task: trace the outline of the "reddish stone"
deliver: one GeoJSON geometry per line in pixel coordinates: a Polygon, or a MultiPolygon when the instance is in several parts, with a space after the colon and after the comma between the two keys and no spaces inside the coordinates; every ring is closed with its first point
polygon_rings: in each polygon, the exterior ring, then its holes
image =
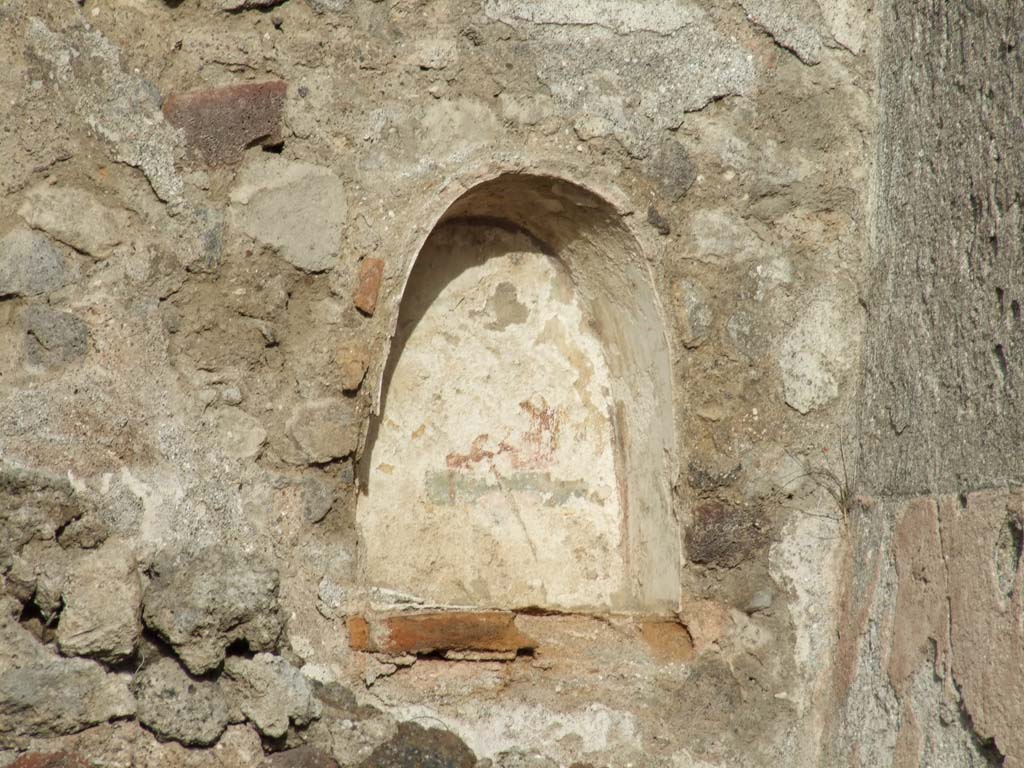
{"type": "Polygon", "coordinates": [[[694,657],[694,649],[693,640],[687,628],[677,621],[665,620],[652,620],[643,622],[640,626],[640,634],[655,657],[661,660],[671,662],[688,662],[694,657]]]}
{"type": "Polygon", "coordinates": [[[174,126],[182,129],[191,150],[209,165],[220,165],[240,162],[245,149],[254,145],[271,146],[281,143],[281,118],[287,86],[284,81],[277,80],[258,83],[248,83],[170,95],[163,105],[164,117],[174,126]]]}
{"type": "Polygon", "coordinates": [[[374,314],[377,304],[381,281],[383,276],[384,266],[383,260],[375,258],[366,258],[361,261],[358,286],[354,298],[354,304],[362,312],[370,316],[374,314]]]}
{"type": "Polygon", "coordinates": [[[515,625],[515,613],[482,611],[478,612],[445,612],[400,614],[366,620],[362,617],[355,617],[348,622],[350,646],[356,650],[394,654],[421,654],[450,651],[511,652],[536,648],[536,642],[521,633],[515,625]]]}
{"type": "Polygon", "coordinates": [[[369,651],[371,646],[369,634],[369,626],[366,620],[360,616],[352,616],[347,619],[347,626],[349,637],[349,645],[354,650],[365,651],[369,651]]]}
{"type": "Polygon", "coordinates": [[[51,753],[32,752],[21,755],[9,768],[90,768],[88,763],[75,755],[67,752],[51,753]]]}

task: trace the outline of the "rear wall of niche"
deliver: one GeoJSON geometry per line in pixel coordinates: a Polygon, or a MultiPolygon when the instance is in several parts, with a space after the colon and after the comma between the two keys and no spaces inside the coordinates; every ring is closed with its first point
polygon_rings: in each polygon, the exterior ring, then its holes
{"type": "Polygon", "coordinates": [[[398,590],[437,605],[480,608],[668,612],[678,605],[680,542],[670,497],[675,455],[669,355],[665,329],[648,270],[638,245],[611,204],[577,185],[547,176],[505,174],[471,189],[450,207],[427,238],[407,278],[383,378],[380,408],[368,434],[357,510],[360,578],[365,585],[398,590]]]}

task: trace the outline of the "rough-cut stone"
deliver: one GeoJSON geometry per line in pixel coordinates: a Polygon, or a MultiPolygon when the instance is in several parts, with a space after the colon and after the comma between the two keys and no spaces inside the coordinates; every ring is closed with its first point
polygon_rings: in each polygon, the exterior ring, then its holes
{"type": "Polygon", "coordinates": [[[713,321],[713,314],[707,293],[700,285],[688,280],[679,280],[673,286],[673,300],[683,345],[689,348],[697,348],[707,340],[713,321]]]}
{"type": "Polygon", "coordinates": [[[124,544],[110,543],[91,553],[77,563],[63,592],[64,609],[61,613],[56,635],[59,648],[66,655],[87,656],[110,662],[118,661],[133,655],[141,632],[141,588],[133,552],[124,544]]]}
{"type": "Polygon", "coordinates": [[[692,511],[692,521],[686,532],[686,547],[688,556],[693,562],[727,568],[733,567],[750,557],[769,542],[763,517],[755,510],[716,501],[708,501],[697,505],[692,511]]]}
{"type": "Polygon", "coordinates": [[[515,614],[495,611],[465,612],[451,612],[402,614],[380,617],[351,617],[348,623],[350,647],[356,650],[394,654],[420,654],[447,651],[514,652],[535,648],[536,642],[519,631],[515,624],[515,614]]]}
{"type": "Polygon", "coordinates": [[[257,457],[267,439],[267,432],[258,419],[238,408],[231,407],[216,410],[211,416],[225,453],[233,458],[246,459],[257,457]]]}
{"type": "Polygon", "coordinates": [[[192,557],[183,554],[163,556],[154,565],[154,576],[144,594],[143,622],[171,644],[189,671],[198,675],[214,668],[223,661],[226,647],[237,640],[245,640],[252,651],[266,651],[275,649],[284,622],[277,605],[279,579],[277,570],[261,563],[253,556],[232,550],[209,548],[192,557]]]}
{"type": "MultiPolygon", "coordinates": [[[[286,82],[276,80],[258,83],[246,83],[171,95],[163,105],[164,115],[168,122],[182,130],[192,151],[210,166],[241,162],[245,149],[256,145],[273,146],[281,143],[281,118],[287,87],[286,82]]],[[[257,3],[253,0],[221,0],[222,9],[231,10],[272,5],[274,1],[257,3]]]]}
{"type": "Polygon", "coordinates": [[[89,660],[41,656],[21,666],[10,668],[0,674],[0,746],[7,737],[27,736],[50,737],[74,733],[114,718],[135,715],[135,702],[125,683],[117,676],[107,674],[99,664],[89,660]]]}
{"type": "Polygon", "coordinates": [[[320,464],[352,454],[358,446],[359,432],[359,421],[353,410],[353,403],[347,400],[329,398],[305,403],[296,407],[286,425],[287,433],[299,448],[306,463],[320,464]]]}
{"type": "Polygon", "coordinates": [[[306,745],[298,748],[272,754],[264,762],[262,768],[338,768],[338,764],[330,755],[311,745],[306,745]]]}
{"type": "Polygon", "coordinates": [[[342,182],[331,170],[315,165],[288,161],[275,155],[265,154],[244,166],[231,193],[230,219],[234,226],[257,240],[277,249],[286,261],[305,271],[320,272],[332,268],[337,260],[346,218],[346,198],[342,182]]]}
{"type": "Polygon", "coordinates": [[[366,344],[362,342],[348,342],[340,345],[336,356],[342,388],[346,392],[356,391],[361,385],[366,373],[369,362],[369,351],[366,344]]]}
{"type": "Polygon", "coordinates": [[[34,296],[57,290],[69,282],[71,278],[70,262],[51,239],[40,233],[17,226],[0,240],[0,297],[11,296],[34,296]]]}
{"type": "Polygon", "coordinates": [[[837,397],[842,374],[852,363],[849,353],[851,340],[855,335],[851,323],[858,321],[843,316],[841,307],[823,299],[810,303],[782,341],[779,358],[786,404],[803,414],[826,405],[837,397]]]}
{"type": "Polygon", "coordinates": [[[473,768],[477,763],[475,755],[458,736],[449,731],[424,727],[412,722],[398,724],[397,732],[391,740],[376,748],[367,760],[359,764],[361,768],[473,768]]]}
{"type": "Polygon", "coordinates": [[[78,188],[53,185],[43,183],[28,191],[18,213],[32,228],[46,232],[54,238],[81,252],[96,257],[103,256],[114,246],[122,242],[124,229],[127,225],[124,214],[102,205],[91,193],[78,188]]]}
{"type": "Polygon", "coordinates": [[[300,671],[285,660],[271,654],[261,653],[250,659],[230,657],[225,662],[223,679],[230,699],[240,711],[264,736],[277,739],[286,733],[290,724],[302,728],[321,715],[321,703],[315,698],[310,684],[300,671]]]}
{"type": "Polygon", "coordinates": [[[360,264],[358,285],[354,297],[354,305],[363,313],[372,316],[376,310],[384,267],[383,260],[375,258],[364,258],[360,264]]]}
{"type": "Polygon", "coordinates": [[[215,743],[227,727],[229,716],[228,703],[217,683],[192,678],[172,659],[162,658],[137,674],[131,685],[138,701],[138,720],[160,737],[177,741],[185,745],[204,746],[215,743]]]}
{"type": "Polygon", "coordinates": [[[88,350],[89,329],[85,322],[72,313],[62,311],[46,305],[33,305],[25,308],[21,315],[21,324],[25,333],[24,344],[25,355],[30,364],[48,367],[54,367],[70,363],[85,356],[88,350]]]}

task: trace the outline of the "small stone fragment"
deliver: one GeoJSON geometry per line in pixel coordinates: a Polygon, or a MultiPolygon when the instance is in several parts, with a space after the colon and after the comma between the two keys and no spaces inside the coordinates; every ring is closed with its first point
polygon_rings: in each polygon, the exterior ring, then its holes
{"type": "Polygon", "coordinates": [[[110,675],[96,662],[84,659],[41,656],[21,666],[8,669],[0,675],[0,747],[5,743],[5,737],[26,736],[45,738],[74,733],[115,718],[135,715],[135,702],[126,685],[116,675],[110,675]]]}
{"type": "Polygon", "coordinates": [[[760,611],[766,610],[771,607],[773,600],[773,592],[769,589],[762,589],[754,593],[751,597],[744,611],[748,614],[753,614],[760,611]]]}
{"type": "Polygon", "coordinates": [[[647,214],[647,221],[661,236],[667,236],[672,233],[670,224],[658,210],[653,205],[648,207],[647,214]]]}
{"type": "Polygon", "coordinates": [[[32,228],[46,232],[54,238],[83,253],[96,257],[103,255],[112,247],[122,242],[124,229],[127,225],[124,214],[102,205],[89,193],[81,189],[48,184],[44,183],[33,188],[27,193],[18,213],[32,228]]]}
{"type": "Polygon", "coordinates": [[[296,407],[286,425],[287,433],[301,450],[306,463],[320,464],[352,454],[358,446],[359,421],[349,400],[329,398],[305,403],[296,407]]]}
{"type": "Polygon", "coordinates": [[[691,349],[701,346],[707,339],[711,329],[714,317],[707,292],[699,285],[689,280],[679,280],[673,286],[673,302],[680,331],[680,338],[684,346],[691,349]]]}
{"type": "MultiPolygon", "coordinates": [[[[168,122],[182,130],[194,156],[213,166],[238,163],[242,160],[246,148],[256,145],[271,146],[281,143],[281,118],[287,87],[284,81],[274,80],[260,83],[248,83],[201,90],[169,96],[163,106],[163,113],[168,122]]],[[[228,4],[238,7],[248,7],[243,0],[234,0],[228,4]]]]}
{"type": "Polygon", "coordinates": [[[263,652],[251,659],[230,656],[224,663],[224,684],[229,696],[242,713],[265,737],[278,738],[286,734],[289,724],[302,728],[321,715],[321,703],[314,697],[310,683],[299,670],[280,657],[263,652]]]}
{"type": "Polygon", "coordinates": [[[754,510],[718,501],[708,501],[697,505],[693,511],[693,519],[686,532],[686,547],[690,560],[696,563],[730,568],[749,558],[759,549],[768,543],[767,531],[763,529],[760,515],[754,510]]]}
{"type": "Polygon", "coordinates": [[[85,322],[73,314],[59,310],[47,305],[33,305],[25,308],[21,315],[21,323],[25,333],[24,342],[25,355],[30,364],[48,367],[54,367],[70,363],[86,355],[88,349],[89,329],[85,322]]]}
{"type": "Polygon", "coordinates": [[[309,744],[298,748],[275,753],[267,757],[263,764],[262,768],[338,768],[338,763],[328,754],[309,744]]]}
{"type": "Polygon", "coordinates": [[[0,240],[0,297],[11,296],[35,296],[58,290],[70,281],[68,260],[58,247],[44,234],[17,226],[0,240]]]}
{"type": "Polygon", "coordinates": [[[72,571],[63,595],[64,606],[57,629],[57,642],[61,652],[67,655],[87,656],[108,662],[121,661],[134,653],[141,631],[141,588],[134,555],[128,547],[119,543],[111,543],[88,555],[78,562],[72,571]]]}
{"type": "Polygon", "coordinates": [[[177,741],[187,746],[209,746],[217,741],[227,726],[229,717],[227,700],[217,683],[191,678],[173,659],[163,658],[146,667],[134,677],[132,687],[138,702],[138,720],[160,738],[177,741]]]}
{"type": "Polygon", "coordinates": [[[230,220],[234,226],[255,239],[276,249],[285,260],[304,271],[319,272],[331,269],[337,261],[347,214],[347,204],[342,181],[329,169],[305,163],[291,162],[277,156],[264,154],[243,167],[231,192],[230,220]]]}
{"type": "Polygon", "coordinates": [[[356,391],[360,386],[365,376],[369,362],[369,352],[364,342],[352,342],[342,344],[339,348],[336,358],[339,370],[342,389],[347,392],[356,391]]]}
{"type": "Polygon", "coordinates": [[[331,509],[335,500],[335,493],[333,487],[327,483],[310,476],[302,481],[302,499],[305,519],[311,523],[317,523],[323,520],[331,509]]]}
{"type": "Polygon", "coordinates": [[[279,579],[277,570],[244,553],[218,547],[206,549],[191,557],[185,554],[165,554],[153,564],[154,576],[144,594],[143,621],[171,644],[189,671],[199,675],[214,668],[223,662],[227,646],[238,640],[245,640],[252,651],[268,651],[276,647],[284,623],[277,602],[279,579]]]}
{"type": "Polygon", "coordinates": [[[383,260],[375,258],[364,258],[360,265],[359,280],[353,303],[360,311],[369,316],[373,315],[376,309],[384,267],[383,260]]]}
{"type": "Polygon", "coordinates": [[[415,723],[405,722],[399,724],[395,735],[387,742],[376,748],[367,760],[360,764],[360,768],[393,768],[409,766],[436,766],[446,768],[475,768],[477,761],[475,755],[461,739],[452,732],[439,729],[427,729],[415,723]]]}

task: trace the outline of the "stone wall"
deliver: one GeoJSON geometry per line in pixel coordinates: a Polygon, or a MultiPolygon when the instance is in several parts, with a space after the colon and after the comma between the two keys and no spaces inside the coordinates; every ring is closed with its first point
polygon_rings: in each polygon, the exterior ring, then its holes
{"type": "MultiPolygon", "coordinates": [[[[830,662],[840,610],[848,505],[840,499],[852,437],[865,309],[859,300],[868,265],[875,98],[875,13],[869,0],[580,2],[496,0],[7,0],[0,12],[0,500],[0,764],[52,764],[131,765],[594,766],[814,765],[833,706],[830,662]],[[375,425],[387,416],[386,370],[416,259],[435,230],[480,225],[527,242],[552,270],[567,269],[582,307],[561,349],[601,349],[610,384],[589,389],[572,371],[544,383],[576,419],[574,386],[592,399],[595,441],[614,445],[579,476],[613,490],[587,496],[616,522],[624,589],[580,599],[592,538],[566,539],[580,588],[559,599],[466,600],[431,585],[429,562],[404,575],[385,533],[367,547],[359,515],[379,466],[369,462],[375,425]]],[[[509,500],[494,493],[472,512],[496,520],[488,543],[496,557],[525,558],[530,546],[507,547],[509,500]]],[[[439,515],[424,539],[452,562],[468,546],[439,515]]],[[[466,412],[459,436],[490,434],[493,413],[466,412]]],[[[483,442],[473,463],[501,473],[500,445],[483,442]]],[[[552,488],[533,478],[510,496],[535,502],[552,488]]],[[[467,316],[487,324],[487,296],[470,294],[467,316]]],[[[522,355],[534,347],[527,322],[509,326],[522,355]]],[[[471,364],[454,344],[438,378],[471,364]]],[[[1011,282],[1001,281],[1006,317],[1015,314],[1011,282]]],[[[575,482],[568,452],[553,479],[575,482]]],[[[401,527],[401,496],[385,512],[401,527]]],[[[1000,342],[1012,369],[1014,346],[1000,342]]]]}
{"type": "Polygon", "coordinates": [[[1024,367],[1020,312],[1024,267],[1021,190],[1024,179],[1024,145],[1018,96],[1024,83],[1024,18],[1017,3],[892,3],[884,7],[879,60],[879,117],[874,210],[875,275],[865,300],[868,317],[860,408],[858,486],[865,494],[852,512],[834,686],[838,708],[825,755],[826,765],[1024,766],[1022,695],[1024,691],[1024,644],[1022,640],[1022,484],[1020,375],[1024,367]]]}

